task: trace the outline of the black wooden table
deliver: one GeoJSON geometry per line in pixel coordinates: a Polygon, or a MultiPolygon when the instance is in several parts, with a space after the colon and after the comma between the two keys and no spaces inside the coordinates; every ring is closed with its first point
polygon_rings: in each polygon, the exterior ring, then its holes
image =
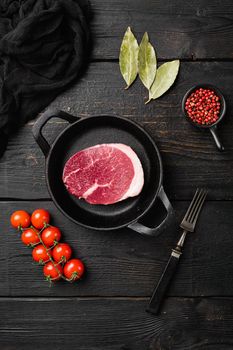
{"type": "MultiPolygon", "coordinates": [[[[162,271],[179,233],[175,224],[157,238],[145,238],[126,229],[119,232],[96,232],[79,227],[68,220],[57,210],[49,197],[45,184],[44,157],[32,137],[32,122],[28,123],[10,142],[7,152],[0,161],[0,210],[1,214],[0,253],[0,350],[77,349],[81,350],[212,349],[233,349],[233,227],[233,123],[231,114],[233,110],[233,0],[218,1],[122,0],[92,0],[93,18],[91,23],[94,46],[90,63],[86,72],[76,84],[53,102],[52,106],[83,117],[94,114],[109,113],[123,116],[139,122],[152,136],[160,148],[164,164],[165,189],[176,211],[178,221],[182,217],[197,186],[209,188],[209,195],[195,233],[188,237],[180,265],[158,317],[147,314],[145,309],[154,286],[162,271]],[[39,207],[47,208],[53,216],[53,223],[62,229],[66,241],[71,244],[76,255],[83,259],[87,268],[86,277],[78,284],[58,283],[50,288],[43,278],[41,268],[32,264],[31,251],[23,245],[9,223],[9,217],[12,211],[23,208],[30,211],[39,207]],[[118,56],[121,39],[129,24],[139,39],[148,30],[152,42],[157,48],[159,62],[181,58],[181,68],[176,84],[165,96],[145,106],[143,101],[147,93],[138,80],[128,91],[123,91],[124,83],[119,72],[118,56]],[[192,128],[182,116],[181,109],[182,96],[193,84],[202,82],[217,84],[227,99],[227,116],[219,131],[227,150],[221,155],[216,149],[210,135],[192,128]]],[[[45,135],[51,140],[66,126],[65,122],[55,119],[46,126],[45,135]]]]}

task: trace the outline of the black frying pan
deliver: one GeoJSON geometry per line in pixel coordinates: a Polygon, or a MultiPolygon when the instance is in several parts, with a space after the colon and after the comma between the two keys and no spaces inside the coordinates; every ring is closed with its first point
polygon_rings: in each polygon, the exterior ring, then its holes
{"type": "Polygon", "coordinates": [[[33,134],[36,141],[44,153],[46,160],[46,179],[49,192],[56,206],[69,218],[76,223],[85,227],[100,230],[112,230],[127,227],[142,234],[157,235],[173,216],[173,210],[163,188],[162,183],[163,174],[161,157],[155,143],[145,130],[135,123],[125,118],[113,116],[94,116],[86,118],[79,118],[62,111],[54,110],[47,110],[35,123],[33,129],[33,134]],[[143,189],[139,196],[135,197],[110,205],[93,205],[86,203],[83,199],[79,199],[71,195],[66,189],[62,181],[62,175],[64,166],[66,162],[72,155],[78,151],[91,146],[103,143],[121,143],[129,145],[137,154],[141,161],[144,170],[145,182],[143,189]],[[167,211],[167,216],[159,226],[151,228],[144,225],[139,221],[150,209],[154,203],[157,197],[161,199],[167,211]],[[67,120],[70,124],[56,139],[51,147],[42,135],[42,129],[51,117],[57,117],[67,120]]]}

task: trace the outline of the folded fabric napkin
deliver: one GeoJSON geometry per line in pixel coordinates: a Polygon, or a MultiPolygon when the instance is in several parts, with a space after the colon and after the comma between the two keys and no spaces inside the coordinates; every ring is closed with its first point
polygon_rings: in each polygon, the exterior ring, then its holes
{"type": "Polygon", "coordinates": [[[0,7],[0,156],[4,152],[9,134],[35,116],[43,109],[71,82],[76,78],[79,73],[85,57],[89,34],[86,20],[88,9],[88,2],[84,0],[0,0],[0,7]]]}

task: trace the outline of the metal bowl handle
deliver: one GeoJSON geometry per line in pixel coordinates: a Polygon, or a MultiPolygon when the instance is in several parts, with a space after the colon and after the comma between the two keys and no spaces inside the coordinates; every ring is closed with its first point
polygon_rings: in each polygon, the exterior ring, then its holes
{"type": "Polygon", "coordinates": [[[138,222],[138,221],[128,225],[128,228],[132,229],[132,230],[144,235],[155,236],[157,236],[174,220],[175,216],[174,211],[170,202],[164,190],[163,186],[161,186],[158,196],[162,202],[167,211],[167,214],[164,220],[156,227],[151,228],[146,226],[141,223],[138,222]]]}
{"type": "Polygon", "coordinates": [[[38,118],[33,127],[32,132],[35,139],[37,143],[46,157],[47,157],[48,154],[50,149],[50,145],[49,144],[42,134],[42,130],[45,125],[51,118],[55,117],[63,119],[69,122],[69,123],[73,123],[80,119],[80,118],[77,117],[63,111],[55,109],[48,109],[38,118]]]}

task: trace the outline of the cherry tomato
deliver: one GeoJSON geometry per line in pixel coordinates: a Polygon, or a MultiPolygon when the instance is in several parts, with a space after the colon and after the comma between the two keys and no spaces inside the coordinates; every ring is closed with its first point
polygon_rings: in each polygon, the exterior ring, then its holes
{"type": "Polygon", "coordinates": [[[53,246],[56,242],[60,241],[61,237],[61,233],[60,229],[54,226],[50,226],[46,228],[45,228],[42,233],[41,237],[45,245],[49,247],[53,246]]]}
{"type": "Polygon", "coordinates": [[[46,223],[47,224],[48,224],[50,220],[50,216],[49,212],[43,209],[37,209],[32,213],[31,217],[31,221],[34,227],[38,228],[36,229],[42,229],[46,223]]]}
{"type": "Polygon", "coordinates": [[[26,211],[22,210],[18,210],[18,211],[13,212],[10,219],[11,223],[12,226],[19,229],[20,227],[25,228],[29,227],[30,225],[31,219],[30,221],[30,216],[26,211]]]}
{"type": "Polygon", "coordinates": [[[65,261],[63,262],[65,262],[69,260],[71,256],[72,252],[71,248],[68,244],[64,243],[59,243],[59,244],[55,246],[52,252],[53,259],[57,262],[65,261]]]}
{"type": "Polygon", "coordinates": [[[49,256],[45,247],[41,244],[35,247],[34,248],[32,252],[33,259],[37,262],[45,262],[49,260],[49,256]]]}
{"type": "Polygon", "coordinates": [[[60,279],[63,272],[61,265],[57,264],[55,268],[54,264],[51,261],[47,263],[46,263],[43,268],[43,272],[45,276],[49,279],[55,280],[59,280],[60,279]]]}
{"type": "Polygon", "coordinates": [[[64,273],[65,277],[74,281],[82,277],[83,274],[85,269],[84,265],[82,261],[78,259],[71,259],[65,264],[64,269],[64,273]]]}
{"type": "Polygon", "coordinates": [[[33,245],[40,242],[40,240],[38,236],[38,230],[32,228],[28,228],[22,232],[21,238],[22,242],[26,245],[33,245]]]}

